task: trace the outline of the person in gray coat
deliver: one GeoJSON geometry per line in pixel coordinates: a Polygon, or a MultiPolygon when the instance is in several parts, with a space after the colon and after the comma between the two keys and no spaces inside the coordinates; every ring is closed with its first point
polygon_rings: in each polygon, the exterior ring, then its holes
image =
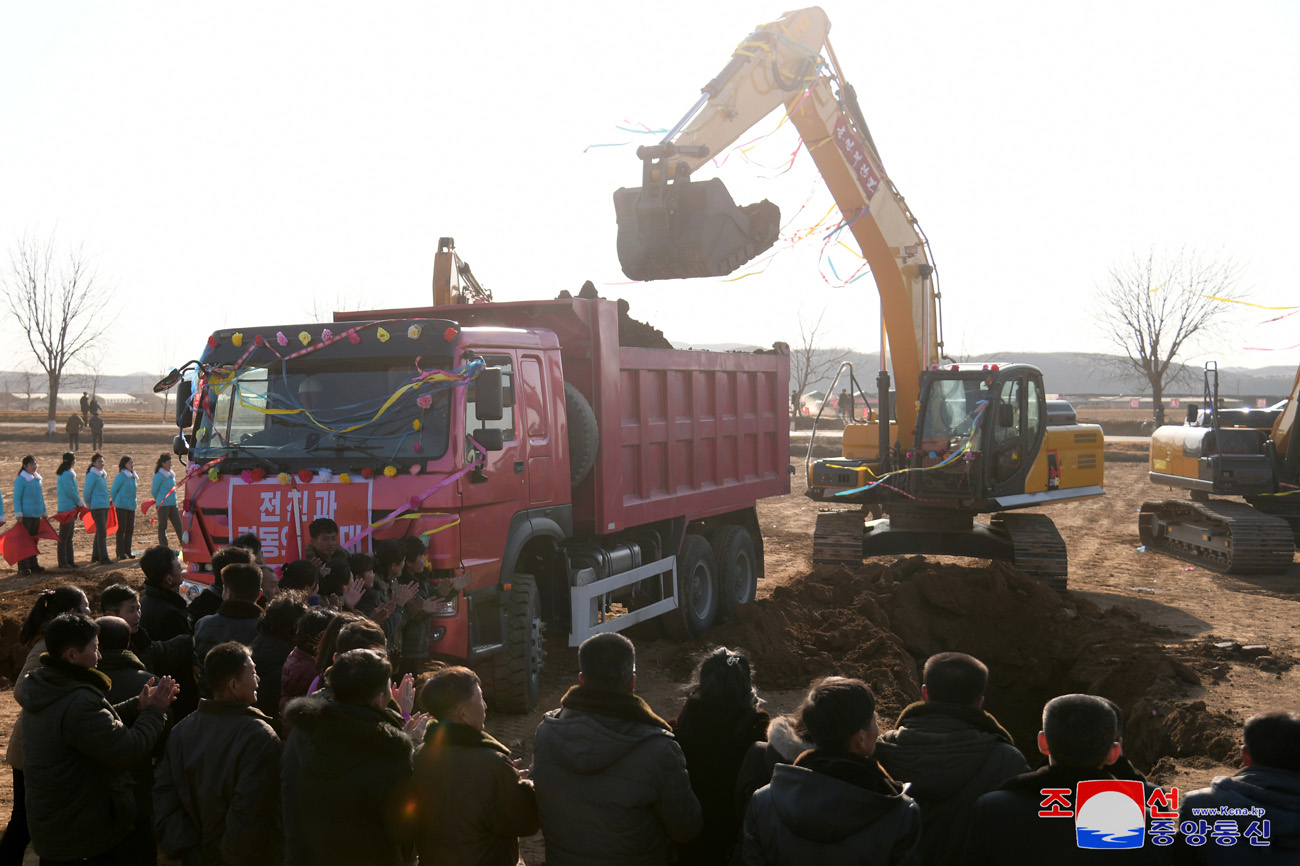
{"type": "Polygon", "coordinates": [[[209,866],[276,866],[284,859],[280,801],[281,742],[270,725],[270,718],[255,707],[259,681],[249,648],[229,641],[215,646],[205,657],[205,679],[212,686],[214,698],[201,700],[198,709],[177,725],[170,736],[163,761],[159,764],[154,791],[154,825],[162,851],[186,864],[209,866]]]}
{"type": "Polygon", "coordinates": [[[41,667],[27,675],[20,695],[27,808],[33,847],[44,862],[68,862],[100,857],[115,857],[119,848],[129,846],[136,827],[136,812],[128,770],[150,754],[163,730],[166,709],[175,694],[175,683],[169,677],[144,687],[136,698],[113,705],[108,700],[109,678],[93,668],[99,660],[97,625],[83,614],[71,613],[54,618],[45,628],[46,652],[41,658],[41,667]]]}
{"type": "Polygon", "coordinates": [[[259,568],[251,563],[236,562],[222,568],[222,601],[216,612],[199,620],[195,626],[193,656],[202,697],[212,697],[212,692],[204,677],[203,661],[207,652],[219,644],[231,641],[250,646],[258,634],[258,627],[263,611],[256,603],[261,593],[262,574],[259,568]]]}
{"type": "Polygon", "coordinates": [[[744,819],[742,834],[742,862],[747,866],[842,864],[919,864],[921,818],[920,807],[905,792],[905,787],[891,779],[872,758],[879,732],[873,693],[863,681],[830,676],[815,683],[798,711],[801,726],[816,748],[799,756],[792,765],[776,764],[771,783],[755,792],[744,819]]]}
{"type": "Polygon", "coordinates": [[[594,866],[599,863],[626,866],[661,866],[668,863],[674,844],[690,841],[702,830],[701,805],[692,790],[684,756],[669,727],[635,692],[635,650],[630,640],[615,632],[589,637],[579,648],[579,684],[565,693],[561,707],[546,714],[536,732],[532,773],[548,866],[594,866]]]}
{"type": "Polygon", "coordinates": [[[1011,778],[1031,770],[1024,756],[1013,744],[1011,736],[983,707],[989,669],[976,658],[962,653],[947,652],[929,657],[923,668],[922,701],[907,706],[899,716],[896,729],[880,736],[874,755],[879,763],[894,779],[911,784],[907,793],[919,804],[926,828],[920,845],[923,864],[941,866],[959,861],[975,801],[1011,778]]]}
{"type": "Polygon", "coordinates": [[[1179,823],[1208,821],[1213,826],[1226,821],[1236,824],[1235,845],[1218,845],[1211,836],[1200,846],[1185,845],[1178,853],[1187,856],[1180,862],[1210,866],[1227,866],[1238,863],[1264,864],[1271,866],[1300,863],[1300,712],[1273,711],[1252,716],[1244,724],[1243,768],[1231,776],[1214,778],[1210,787],[1192,791],[1184,797],[1180,808],[1179,823]],[[1207,813],[1195,810],[1218,808],[1223,816],[1205,817],[1207,813]],[[1261,838],[1265,821],[1268,826],[1268,840],[1261,838]],[[1230,816],[1223,810],[1233,810],[1230,816]]]}

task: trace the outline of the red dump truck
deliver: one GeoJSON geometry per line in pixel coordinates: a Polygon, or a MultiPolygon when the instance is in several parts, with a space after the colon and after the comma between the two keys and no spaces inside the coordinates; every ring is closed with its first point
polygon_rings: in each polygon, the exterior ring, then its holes
{"type": "Polygon", "coordinates": [[[475,666],[497,708],[524,712],[538,700],[543,624],[567,630],[571,646],[591,635],[654,619],[672,636],[696,636],[752,598],[764,564],[755,501],[789,492],[788,350],[719,353],[621,345],[620,326],[629,322],[613,300],[569,298],[548,301],[469,304],[337,314],[333,323],[221,330],[212,335],[201,358],[159,385],[179,379],[177,452],[189,457],[182,504],[185,555],[193,582],[210,582],[210,555],[241,532],[256,532],[271,565],[301,557],[313,518],[334,518],[345,548],[368,551],[377,540],[412,535],[424,537],[433,574],[450,592],[431,629],[431,655],[475,666]]]}

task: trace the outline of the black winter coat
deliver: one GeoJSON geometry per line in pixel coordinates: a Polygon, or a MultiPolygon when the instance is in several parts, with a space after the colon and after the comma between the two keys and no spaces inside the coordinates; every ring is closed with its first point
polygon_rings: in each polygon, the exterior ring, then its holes
{"type": "MultiPolygon", "coordinates": [[[[1101,769],[1084,770],[1054,765],[1014,777],[998,789],[979,798],[972,813],[963,863],[972,866],[1030,866],[1035,863],[1056,866],[1082,866],[1086,864],[1166,864],[1170,862],[1170,850],[1147,843],[1140,848],[1121,850],[1087,849],[1078,847],[1075,820],[1067,818],[1042,818],[1038,816],[1044,798],[1040,791],[1045,788],[1069,788],[1073,793],[1079,781],[1097,779],[1115,779],[1113,775],[1101,769]]],[[[1145,784],[1145,797],[1148,801],[1155,788],[1145,784]]]]}
{"type": "Polygon", "coordinates": [[[181,595],[165,588],[146,583],[141,598],[141,626],[156,640],[167,640],[181,634],[192,634],[192,627],[187,612],[186,602],[181,595]]]}
{"type": "Polygon", "coordinates": [[[1180,806],[1180,821],[1207,821],[1212,824],[1222,820],[1234,820],[1240,834],[1234,846],[1220,846],[1210,839],[1201,847],[1188,846],[1176,853],[1190,855],[1183,862],[1208,866],[1230,866],[1237,863],[1263,864],[1267,866],[1293,866],[1300,863],[1300,773],[1256,765],[1246,767],[1229,777],[1215,777],[1210,787],[1192,791],[1185,795],[1180,806]],[[1245,833],[1251,823],[1267,819],[1270,825],[1269,846],[1250,846],[1245,833]],[[1229,817],[1205,817],[1193,814],[1192,808],[1226,807],[1248,810],[1262,809],[1264,813],[1229,817]]]}
{"type": "MultiPolygon", "coordinates": [[[[109,677],[111,683],[107,695],[110,704],[117,704],[137,698],[144,687],[154,676],[133,652],[127,651],[110,651],[103,654],[97,669],[109,677]]],[[[139,761],[131,770],[132,779],[138,818],[152,816],[153,756],[160,755],[166,730],[151,753],[139,761]]]]}
{"type": "Polygon", "coordinates": [[[922,862],[928,866],[946,866],[959,861],[976,800],[1015,776],[1028,772],[1030,768],[1008,734],[992,716],[977,708],[934,702],[911,704],[900,715],[897,728],[881,736],[873,756],[894,779],[910,784],[907,792],[920,806],[925,829],[921,844],[922,862]]]}
{"type": "Polygon", "coordinates": [[[522,778],[511,764],[510,751],[488,734],[468,725],[452,722],[430,726],[415,760],[414,787],[418,809],[418,848],[421,866],[515,866],[519,859],[517,837],[533,835],[539,828],[536,800],[532,783],[522,778]]]}
{"type": "Polygon", "coordinates": [[[745,866],[829,866],[918,864],[921,818],[919,806],[902,792],[902,786],[886,777],[874,760],[843,752],[813,751],[802,754],[793,765],[776,765],[771,783],[755,793],[744,821],[742,857],[745,866]]]}
{"type": "Polygon", "coordinates": [[[260,682],[257,692],[256,707],[273,720],[273,725],[278,727],[282,677],[284,664],[294,647],[292,643],[259,632],[251,644],[252,655],[260,682]]]}
{"type": "Polygon", "coordinates": [[[766,739],[770,716],[752,707],[720,707],[693,697],[687,699],[676,719],[671,722],[678,742],[685,756],[692,790],[701,803],[703,830],[695,839],[678,847],[678,863],[682,866],[715,866],[726,861],[739,840],[742,815],[736,811],[734,794],[741,765],[750,746],[756,741],[766,739]]]}
{"type": "Polygon", "coordinates": [[[801,739],[798,732],[798,724],[794,716],[778,716],[770,721],[767,734],[768,742],[756,742],[750,745],[740,767],[734,793],[737,819],[742,821],[754,793],[760,788],[770,783],[775,767],[779,764],[792,764],[803,752],[812,750],[814,745],[801,739]]]}
{"type": "Polygon", "coordinates": [[[250,647],[258,632],[257,627],[263,611],[255,603],[231,599],[223,601],[215,614],[203,618],[196,623],[194,635],[194,662],[202,697],[211,697],[211,693],[206,684],[202,665],[207,653],[214,647],[224,642],[233,641],[250,647]]]}
{"type": "Polygon", "coordinates": [[[343,704],[335,700],[312,696],[292,700],[286,707],[285,721],[292,729],[286,743],[281,767],[286,866],[403,866],[409,859],[404,844],[415,832],[403,822],[405,800],[409,794],[414,744],[401,729],[399,716],[391,711],[343,704]]]}
{"type": "Polygon", "coordinates": [[[160,847],[171,857],[208,866],[279,866],[283,857],[280,797],[281,744],[266,716],[253,707],[238,703],[204,700],[196,711],[175,727],[171,734],[163,761],[159,764],[154,792],[155,829],[160,847]]]}

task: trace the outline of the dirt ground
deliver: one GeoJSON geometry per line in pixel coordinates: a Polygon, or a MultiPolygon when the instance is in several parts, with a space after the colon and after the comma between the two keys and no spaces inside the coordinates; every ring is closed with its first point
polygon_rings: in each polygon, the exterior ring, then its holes
{"type": "MultiPolygon", "coordinates": [[[[1111,697],[1126,711],[1125,751],[1155,782],[1189,788],[1207,785],[1212,777],[1236,771],[1243,719],[1264,709],[1300,707],[1300,675],[1294,666],[1300,651],[1300,565],[1268,577],[1226,577],[1140,550],[1135,517],[1141,501],[1177,495],[1149,484],[1143,443],[1120,443],[1107,447],[1106,496],[1052,507],[1049,511],[1069,546],[1069,593],[1062,598],[1006,565],[941,557],[872,560],[855,569],[811,566],[811,541],[818,505],[804,498],[799,458],[790,495],[759,504],[767,570],[756,602],[697,642],[638,639],[638,691],[665,718],[676,714],[696,659],[718,643],[747,650],[770,713],[793,710],[810,680],[834,673],[866,678],[879,697],[882,727],[889,728],[902,706],[919,698],[918,664],[934,651],[968,651],[989,663],[992,676],[986,707],[1008,727],[1023,750],[1031,752],[1043,702],[1059,693],[1086,691],[1111,697]]],[[[14,568],[0,563],[0,674],[10,673],[22,657],[16,633],[37,591],[69,580],[94,591],[124,577],[139,585],[139,570],[127,564],[17,579],[14,568]]],[[[576,651],[567,647],[566,636],[551,633],[539,710],[524,716],[489,715],[488,730],[526,759],[542,712],[555,706],[576,677],[576,651]]],[[[61,444],[10,441],[0,444],[0,479],[14,476],[22,453],[35,453],[53,506],[53,476],[61,444]]],[[[0,696],[0,750],[5,744],[17,709],[7,682],[0,696]]],[[[145,476],[164,443],[130,445],[145,476]]],[[[137,520],[137,550],[152,542],[148,520],[137,520]]],[[[11,808],[8,777],[0,785],[0,822],[11,808]]],[[[77,532],[77,559],[88,562],[90,535],[77,532]]],[[[524,844],[525,860],[540,863],[540,837],[524,844]]],[[[42,542],[42,560],[54,562],[53,543],[42,542]]],[[[113,467],[122,449],[109,448],[105,455],[113,467]]]]}

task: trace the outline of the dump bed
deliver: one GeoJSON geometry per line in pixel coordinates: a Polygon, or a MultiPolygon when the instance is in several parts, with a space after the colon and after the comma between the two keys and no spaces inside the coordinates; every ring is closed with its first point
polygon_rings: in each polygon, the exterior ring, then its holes
{"type": "Polygon", "coordinates": [[[596,464],[589,476],[573,490],[574,529],[578,534],[604,534],[674,517],[700,518],[752,506],[756,500],[789,492],[788,352],[715,352],[619,345],[620,315],[615,301],[575,298],[546,301],[499,303],[341,314],[335,318],[348,320],[431,315],[460,322],[463,327],[502,327],[551,330],[559,337],[565,379],[588,399],[597,417],[600,441],[596,464]]]}

